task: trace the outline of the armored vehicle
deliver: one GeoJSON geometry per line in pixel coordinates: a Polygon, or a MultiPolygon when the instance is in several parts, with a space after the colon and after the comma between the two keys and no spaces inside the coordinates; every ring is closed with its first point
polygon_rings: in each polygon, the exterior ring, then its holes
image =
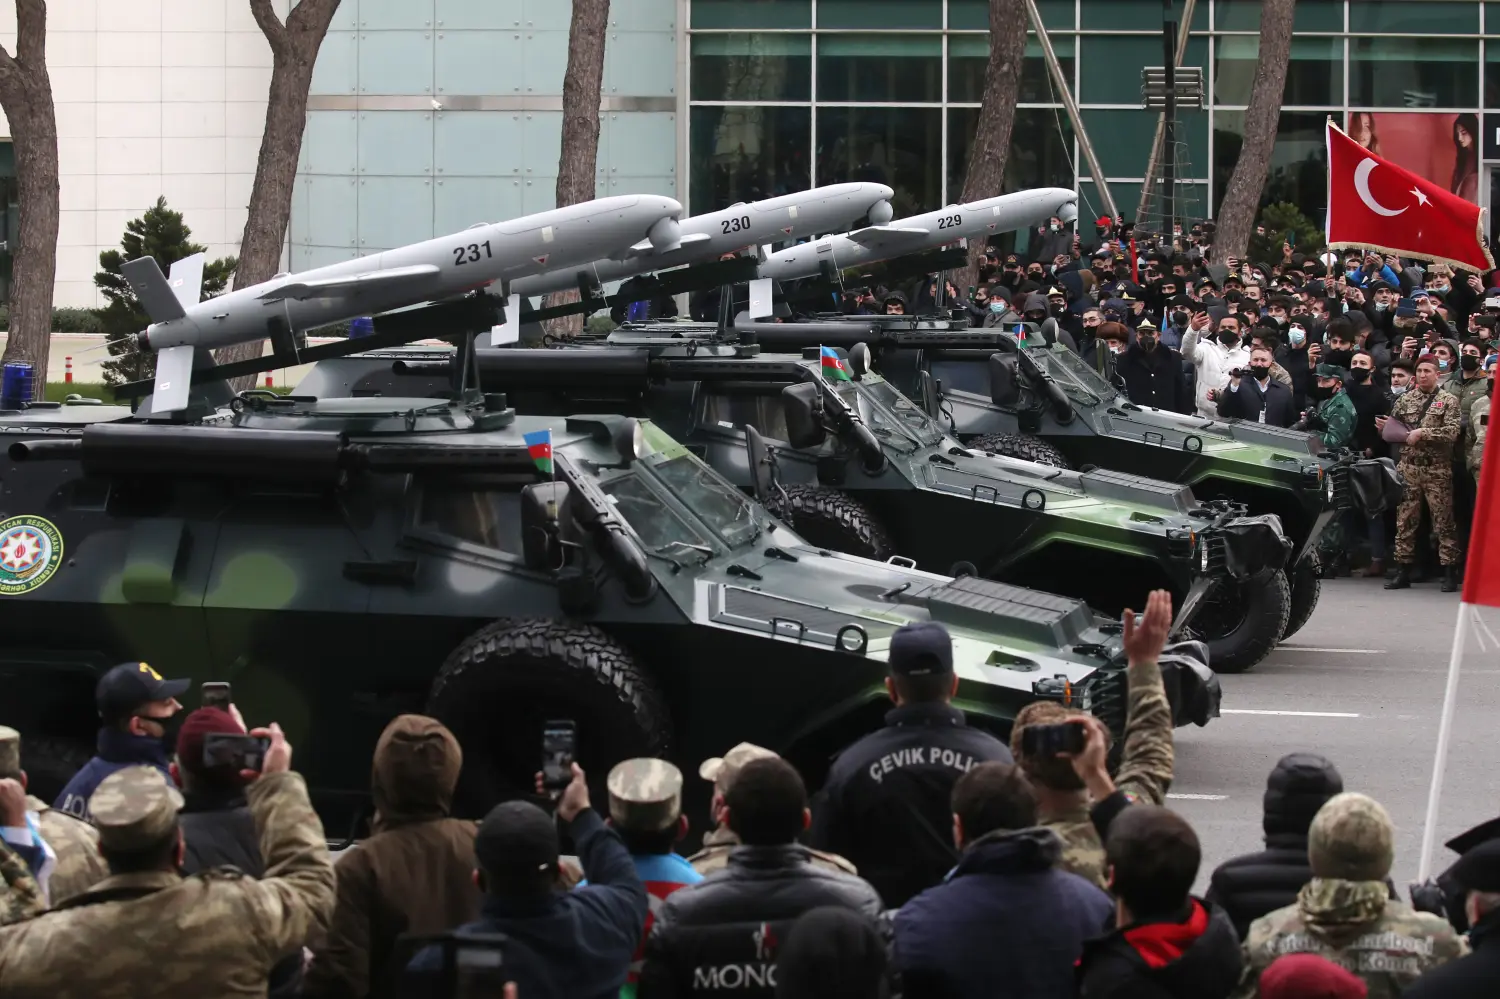
{"type": "MultiPolygon", "coordinates": [[[[46,798],[92,750],[94,681],[113,663],[142,659],[164,675],[228,681],[247,718],[284,724],[325,819],[348,818],[368,787],[370,754],[380,729],[399,712],[424,710],[451,725],[466,751],[458,805],[468,815],[531,784],[546,719],[576,720],[581,762],[599,780],[615,760],[661,754],[688,768],[743,739],[783,751],[816,781],[831,752],[880,723],[886,654],[893,631],[907,621],[942,621],[954,636],[961,705],[975,722],[1003,732],[1022,704],[1047,696],[1091,709],[1119,731],[1126,706],[1119,624],[1098,618],[1082,602],[971,577],[956,579],[830,551],[803,539],[650,422],[618,416],[518,417],[499,394],[449,398],[286,398],[251,390],[218,414],[172,424],[131,419],[115,407],[45,406],[0,415],[0,626],[1,721],[26,733],[34,789],[46,798]]],[[[1216,680],[1188,651],[1167,672],[1182,719],[1204,722],[1218,709],[1216,680]]]]}
{"type": "MultiPolygon", "coordinates": [[[[1354,456],[1327,453],[1315,435],[1249,422],[1182,415],[1135,405],[1067,348],[1047,345],[1048,337],[995,330],[970,330],[966,321],[890,316],[823,317],[811,323],[738,323],[742,336],[755,338],[767,350],[798,350],[814,344],[849,347],[864,341],[872,350],[872,365],[906,395],[944,423],[950,433],[970,446],[1063,468],[1102,467],[1184,484],[1204,499],[1228,499],[1245,505],[1252,514],[1275,513],[1295,548],[1287,571],[1292,605],[1283,639],[1298,631],[1312,615],[1320,592],[1319,537],[1336,513],[1354,502],[1349,478],[1354,456]]],[[[652,335],[649,330],[634,335],[627,329],[614,334],[616,340],[652,335]]],[[[697,335],[714,336],[714,328],[706,325],[697,335]]]]}
{"type": "MultiPolygon", "coordinates": [[[[1214,670],[1240,671],[1261,660],[1277,642],[1288,611],[1287,584],[1280,571],[1288,548],[1273,518],[1253,518],[1231,503],[1200,504],[1186,487],[1113,471],[1077,472],[965,449],[926,413],[864,364],[865,350],[823,358],[815,346],[804,356],[764,355],[759,346],[640,336],[625,345],[553,350],[479,350],[480,378],[526,413],[606,411],[649,417],[732,482],[749,491],[812,543],[875,559],[902,558],[929,572],[961,572],[1076,597],[1106,615],[1142,605],[1147,591],[1158,586],[1172,589],[1181,608],[1176,623],[1207,643],[1214,670]],[[850,376],[829,382],[822,372],[832,359],[850,376]]],[[[319,364],[303,383],[310,395],[413,394],[439,389],[452,375],[446,353],[408,349],[360,355],[319,364]]]]}

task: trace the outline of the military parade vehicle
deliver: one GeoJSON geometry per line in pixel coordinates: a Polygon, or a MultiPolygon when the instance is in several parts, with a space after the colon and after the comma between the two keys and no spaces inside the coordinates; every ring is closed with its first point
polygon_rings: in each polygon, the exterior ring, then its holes
{"type": "MultiPolygon", "coordinates": [[[[1320,593],[1319,537],[1337,513],[1355,501],[1350,479],[1354,456],[1327,453],[1316,435],[1250,422],[1177,414],[1134,404],[1079,357],[1044,334],[1018,338],[1012,330],[970,329],[966,319],[885,316],[815,317],[813,324],[736,321],[741,333],[771,351],[798,350],[815,343],[846,347],[867,343],[874,368],[970,446],[1063,468],[1106,467],[1190,486],[1199,498],[1242,502],[1252,514],[1275,513],[1294,548],[1287,572],[1292,605],[1283,639],[1298,631],[1312,615],[1320,593]]],[[[704,325],[697,335],[714,337],[716,327],[704,325]]],[[[629,340],[629,329],[616,332],[612,339],[629,340]]]]}
{"type": "MultiPolygon", "coordinates": [[[[1288,614],[1287,584],[1281,571],[1289,549],[1274,518],[1250,517],[1232,502],[1200,503],[1186,487],[1113,471],[1075,472],[966,449],[865,364],[869,352],[810,349],[806,357],[762,354],[759,346],[670,337],[673,323],[637,328],[624,344],[558,350],[479,350],[482,380],[527,414],[607,411],[650,418],[735,484],[752,493],[810,543],[875,559],[899,558],[927,571],[980,576],[1079,598],[1111,617],[1142,603],[1153,587],[1171,588],[1180,610],[1175,626],[1206,642],[1215,671],[1241,671],[1261,660],[1275,646],[1288,614]],[[824,374],[830,367],[849,376],[832,382],[824,374]]],[[[449,354],[444,348],[406,348],[358,355],[318,365],[303,382],[303,391],[320,396],[439,392],[451,376],[449,354]]]]}
{"type": "MultiPolygon", "coordinates": [[[[1127,703],[1120,627],[1078,601],[971,576],[956,578],[840,553],[801,537],[650,421],[616,415],[518,416],[502,395],[475,390],[472,341],[463,336],[446,397],[231,395],[212,370],[195,370],[191,406],[164,419],[139,419],[116,407],[42,404],[0,415],[0,612],[8,639],[0,648],[0,722],[24,731],[35,790],[46,798],[92,750],[94,682],[114,662],[143,660],[164,675],[228,681],[247,718],[284,724],[324,817],[348,817],[367,796],[370,753],[383,726],[400,711],[427,711],[453,728],[466,751],[458,805],[466,815],[530,786],[547,719],[576,720],[581,764],[599,781],[619,758],[660,754],[687,768],[743,739],[780,750],[818,782],[831,753],[881,723],[888,640],[907,621],[941,621],[954,636],[960,705],[974,722],[1002,733],[1025,702],[1054,697],[1095,712],[1119,733],[1127,703]]],[[[1178,721],[1204,723],[1217,712],[1218,684],[1191,643],[1177,649],[1165,669],[1178,721]]],[[[375,348],[416,337],[378,334],[375,348]]]]}

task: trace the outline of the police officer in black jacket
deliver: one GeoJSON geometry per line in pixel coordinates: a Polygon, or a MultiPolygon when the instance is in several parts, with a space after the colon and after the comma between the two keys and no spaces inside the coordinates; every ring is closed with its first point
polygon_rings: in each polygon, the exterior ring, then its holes
{"type": "Polygon", "coordinates": [[[967,726],[964,714],[949,704],[959,685],[953,669],[952,639],[940,624],[926,622],[903,626],[891,637],[887,689],[896,707],[887,714],[885,727],[860,739],[839,755],[813,808],[812,846],[845,856],[879,892],[886,908],[897,908],[918,893],[937,884],[957,861],[951,830],[951,792],[956,781],[974,765],[986,762],[1014,762],[1007,746],[992,735],[967,726]]]}

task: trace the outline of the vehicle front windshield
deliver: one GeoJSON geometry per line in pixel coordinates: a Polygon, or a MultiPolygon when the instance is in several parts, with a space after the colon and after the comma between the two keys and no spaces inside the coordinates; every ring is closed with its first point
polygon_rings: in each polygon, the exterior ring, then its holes
{"type": "Polygon", "coordinates": [[[651,553],[674,562],[684,557],[690,560],[706,561],[717,552],[708,538],[682,518],[638,477],[630,473],[601,484],[601,489],[613,502],[617,516],[624,520],[651,553]]]}
{"type": "Polygon", "coordinates": [[[721,479],[693,455],[683,454],[648,466],[675,498],[711,527],[729,546],[736,546],[754,539],[762,529],[753,505],[744,495],[721,479]]]}
{"type": "Polygon", "coordinates": [[[1027,355],[1037,362],[1038,366],[1051,375],[1069,398],[1085,405],[1094,405],[1114,399],[1118,394],[1118,390],[1092,368],[1077,354],[1065,348],[1030,349],[1027,355]]]}
{"type": "Polygon", "coordinates": [[[943,428],[922,409],[881,378],[867,375],[857,385],[859,403],[851,402],[864,420],[878,436],[886,437],[882,430],[901,433],[907,438],[925,446],[941,443],[944,437],[943,428]]]}

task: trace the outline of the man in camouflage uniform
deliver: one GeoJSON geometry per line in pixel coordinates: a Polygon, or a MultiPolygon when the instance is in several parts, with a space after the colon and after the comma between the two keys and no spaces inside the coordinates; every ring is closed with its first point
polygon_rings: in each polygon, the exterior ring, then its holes
{"type": "Polygon", "coordinates": [[[184,879],[178,871],[183,849],[178,819],[182,798],[152,766],[129,766],[105,777],[88,801],[112,875],[91,890],[38,917],[0,929],[0,979],[6,999],[90,997],[94,999],[150,999],[182,996],[265,997],[270,968],[285,955],[296,952],[311,935],[325,933],[334,903],[334,873],[321,826],[301,777],[290,771],[291,749],[277,726],[255,732],[272,738],[262,772],[246,791],[266,860],[266,877],[257,881],[232,868],[215,868],[184,879]]]}
{"type": "Polygon", "coordinates": [[[1334,450],[1353,446],[1357,416],[1353,401],[1345,390],[1346,371],[1343,367],[1321,362],[1315,369],[1317,406],[1304,417],[1303,424],[1306,429],[1317,434],[1327,449],[1334,450]]]}
{"type": "Polygon", "coordinates": [[[40,887],[32,876],[27,864],[17,853],[0,842],[0,927],[28,919],[45,911],[46,907],[40,887]]]}
{"type": "MultiPolygon", "coordinates": [[[[1467,469],[1478,483],[1487,433],[1487,423],[1491,405],[1491,396],[1488,395],[1476,401],[1470,412],[1471,420],[1466,455],[1467,469]]],[[[1493,386],[1495,368],[1491,366],[1488,381],[1491,387],[1493,386]]]]}
{"type": "MultiPolygon", "coordinates": [[[[98,836],[93,826],[58,810],[29,794],[26,798],[26,824],[47,856],[38,880],[48,904],[55,906],[83,892],[108,875],[107,868],[98,850],[98,836]]],[[[0,726],[0,779],[16,780],[24,790],[28,778],[21,766],[21,735],[16,730],[0,726]]]]}
{"type": "Polygon", "coordinates": [[[1390,898],[1386,881],[1392,863],[1394,832],[1389,816],[1377,802],[1359,793],[1343,793],[1325,802],[1310,826],[1308,854],[1313,877],[1300,891],[1297,902],[1253,921],[1244,943],[1245,966],[1234,999],[1253,999],[1258,995],[1260,975],[1281,955],[1301,953],[1317,954],[1357,975],[1366,983],[1369,999],[1395,999],[1426,971],[1468,952],[1463,940],[1442,917],[1416,911],[1404,902],[1390,898]]]}
{"type": "Polygon", "coordinates": [[[1398,508],[1395,556],[1399,566],[1396,576],[1384,586],[1388,589],[1403,589],[1411,586],[1410,571],[1416,560],[1416,539],[1421,521],[1422,504],[1425,500],[1440,547],[1439,556],[1444,569],[1443,592],[1457,591],[1460,550],[1453,511],[1452,454],[1461,429],[1460,401],[1438,386],[1438,358],[1426,353],[1416,363],[1416,383],[1398,399],[1389,417],[1377,417],[1377,426],[1383,430],[1388,420],[1396,420],[1411,429],[1403,446],[1398,467],[1406,483],[1405,497],[1398,508]]]}
{"type": "Polygon", "coordinates": [[[1111,781],[1101,759],[1085,780],[1067,757],[1035,757],[1024,752],[1024,730],[1031,725],[1046,725],[1078,720],[1100,734],[1098,742],[1105,743],[1103,724],[1081,710],[1051,701],[1037,701],[1022,708],[1012,728],[1010,749],[1030,780],[1037,795],[1039,824],[1055,831],[1065,844],[1059,866],[1108,890],[1104,845],[1090,815],[1090,806],[1119,791],[1130,801],[1162,805],[1171,782],[1174,761],[1172,717],[1158,662],[1172,621],[1171,596],[1165,591],[1154,591],[1138,627],[1134,613],[1126,610],[1124,639],[1128,660],[1128,705],[1122,758],[1115,781],[1111,781]]]}
{"type": "MultiPolygon", "coordinates": [[[[738,836],[722,821],[725,795],[739,770],[754,760],[779,758],[777,753],[749,743],[739,743],[722,756],[705,760],[699,767],[699,777],[714,783],[711,813],[716,827],[703,836],[702,849],[687,860],[699,874],[707,875],[726,868],[730,854],[740,843],[738,836]]],[[[855,866],[844,858],[835,854],[809,849],[812,865],[848,874],[858,874],[855,866]]]]}

